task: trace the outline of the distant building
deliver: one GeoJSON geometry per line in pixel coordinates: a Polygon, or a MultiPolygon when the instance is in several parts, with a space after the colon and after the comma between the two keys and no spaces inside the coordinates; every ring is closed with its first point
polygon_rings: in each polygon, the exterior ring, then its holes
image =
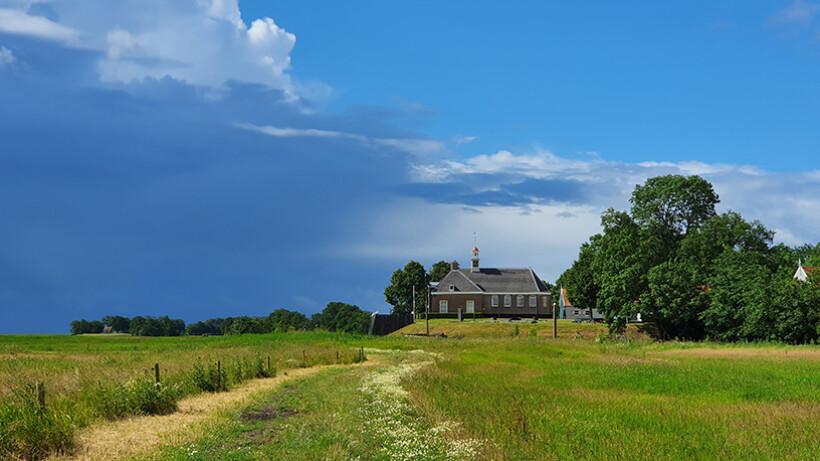
{"type": "Polygon", "coordinates": [[[794,275],[794,279],[796,279],[804,283],[812,273],[818,269],[818,267],[805,266],[804,267],[800,261],[798,267],[794,275]]]}
{"type": "Polygon", "coordinates": [[[566,289],[562,288],[560,290],[559,307],[560,307],[559,318],[577,320],[589,320],[599,322],[604,320],[604,316],[599,313],[596,308],[591,309],[573,306],[568,299],[566,289]]]}
{"type": "Polygon", "coordinates": [[[430,284],[430,313],[457,313],[459,309],[467,318],[474,313],[482,314],[486,317],[530,317],[551,318],[553,314],[552,295],[531,268],[480,268],[479,249],[475,246],[472,251],[470,269],[461,269],[456,261],[451,264],[451,271],[437,284],[430,284]]]}

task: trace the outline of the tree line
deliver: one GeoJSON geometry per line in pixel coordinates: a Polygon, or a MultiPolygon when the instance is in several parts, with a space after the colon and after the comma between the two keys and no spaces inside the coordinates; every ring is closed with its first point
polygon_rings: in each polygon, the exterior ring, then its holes
{"type": "Polygon", "coordinates": [[[644,185],[637,185],[632,193],[630,211],[606,210],[601,217],[602,232],[594,235],[581,246],[578,257],[555,283],[566,288],[571,302],[576,306],[597,308],[605,317],[613,331],[622,328],[628,317],[640,313],[643,321],[654,327],[653,334],[662,339],[675,338],[697,340],[709,338],[721,341],[781,341],[789,343],[817,342],[820,331],[820,280],[798,281],[793,278],[799,260],[809,266],[820,265],[820,245],[787,246],[773,244],[774,232],[757,221],[748,222],[734,210],[718,215],[714,209],[720,198],[709,182],[698,176],[667,175],[648,179],[644,185]]]}
{"type": "Polygon", "coordinates": [[[309,319],[305,314],[285,309],[278,309],[263,317],[240,316],[236,317],[216,318],[196,322],[186,325],[182,319],[171,319],[167,316],[159,317],[144,317],[138,316],[130,319],[122,316],[107,316],[99,320],[75,320],[70,323],[70,331],[72,335],[91,333],[103,333],[105,326],[110,326],[113,332],[126,333],[136,336],[180,336],[260,334],[276,332],[305,331],[319,329],[336,332],[367,334],[371,314],[354,305],[331,301],[322,312],[314,314],[309,319]]]}

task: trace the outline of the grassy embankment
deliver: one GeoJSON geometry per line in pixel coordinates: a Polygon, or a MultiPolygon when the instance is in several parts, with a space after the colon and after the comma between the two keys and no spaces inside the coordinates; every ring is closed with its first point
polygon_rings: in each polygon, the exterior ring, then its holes
{"type": "Polygon", "coordinates": [[[286,334],[238,337],[137,338],[128,336],[0,336],[0,458],[37,459],[55,451],[72,449],[75,430],[101,419],[116,419],[136,414],[163,414],[175,411],[178,399],[204,391],[227,390],[248,379],[275,374],[277,370],[324,364],[353,362],[359,356],[348,342],[353,338],[321,333],[286,334]],[[36,382],[44,383],[46,394],[46,409],[40,409],[33,390],[36,382]],[[154,386],[154,366],[160,363],[161,387],[154,386]],[[221,375],[217,371],[217,361],[221,364],[221,375]],[[268,369],[268,356],[272,364],[268,369]]]}
{"type": "MultiPolygon", "coordinates": [[[[474,321],[465,317],[463,323],[452,319],[429,319],[429,334],[434,335],[443,334],[449,337],[486,338],[496,337],[527,336],[552,337],[553,331],[553,322],[547,318],[531,324],[531,320],[511,321],[504,319],[494,321],[490,319],[478,319],[474,321]]],[[[559,338],[580,339],[594,339],[598,336],[608,334],[608,329],[605,324],[585,323],[576,323],[565,320],[559,320],[557,324],[557,334],[559,338]]],[[[392,334],[393,337],[409,334],[426,334],[427,326],[424,320],[417,320],[414,324],[410,325],[399,331],[392,334]]],[[[630,326],[631,336],[643,337],[634,326],[630,326]]]]}

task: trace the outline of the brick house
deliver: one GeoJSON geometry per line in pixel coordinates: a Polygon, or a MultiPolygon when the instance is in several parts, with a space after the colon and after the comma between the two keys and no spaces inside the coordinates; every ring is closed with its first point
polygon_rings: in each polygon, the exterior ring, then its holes
{"type": "Polygon", "coordinates": [[[472,251],[471,268],[461,269],[456,261],[452,263],[450,272],[437,284],[431,285],[430,298],[430,313],[457,313],[459,309],[467,318],[474,313],[481,314],[485,317],[530,317],[551,318],[553,314],[552,295],[531,268],[481,268],[479,264],[479,250],[475,246],[472,251]]]}

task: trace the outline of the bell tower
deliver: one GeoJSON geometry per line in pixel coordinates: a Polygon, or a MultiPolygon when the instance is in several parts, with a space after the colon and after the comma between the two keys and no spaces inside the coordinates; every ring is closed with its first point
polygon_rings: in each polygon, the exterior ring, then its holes
{"type": "Polygon", "coordinates": [[[479,259],[479,251],[476,245],[472,250],[471,265],[471,272],[474,273],[480,272],[479,259]]]}

